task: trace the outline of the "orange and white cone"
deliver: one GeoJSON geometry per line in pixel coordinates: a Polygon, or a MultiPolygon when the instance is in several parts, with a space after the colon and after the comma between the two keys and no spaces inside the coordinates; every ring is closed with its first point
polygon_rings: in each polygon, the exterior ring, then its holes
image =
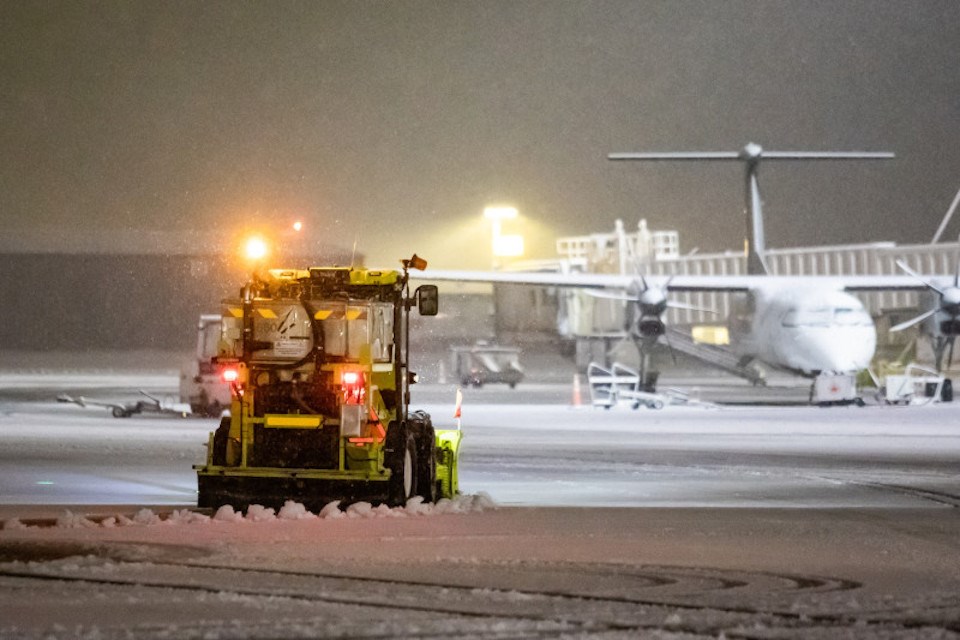
{"type": "Polygon", "coordinates": [[[462,401],[462,391],[458,386],[456,393],[456,399],[454,417],[457,421],[457,428],[460,428],[461,411],[462,401]]]}

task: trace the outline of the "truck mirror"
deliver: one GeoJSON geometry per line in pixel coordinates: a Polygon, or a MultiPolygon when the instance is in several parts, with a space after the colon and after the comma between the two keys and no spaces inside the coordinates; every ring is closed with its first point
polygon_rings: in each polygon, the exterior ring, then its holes
{"type": "Polygon", "coordinates": [[[421,285],[416,290],[416,294],[418,309],[420,315],[427,316],[437,316],[439,306],[438,297],[438,290],[436,285],[421,285]]]}

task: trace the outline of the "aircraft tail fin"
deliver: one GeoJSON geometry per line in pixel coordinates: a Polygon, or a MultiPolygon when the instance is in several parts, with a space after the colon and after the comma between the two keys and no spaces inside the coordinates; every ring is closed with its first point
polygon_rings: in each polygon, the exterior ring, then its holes
{"type": "Polygon", "coordinates": [[[759,145],[750,142],[740,152],[665,152],[643,153],[614,153],[607,156],[611,160],[672,161],[742,161],[746,167],[746,195],[745,212],[747,228],[746,241],[747,273],[751,275],[763,275],[769,273],[765,257],[766,250],[763,223],[762,204],[757,176],[758,169],[761,158],[776,160],[816,160],[889,159],[895,157],[891,152],[866,152],[766,151],[759,145]]]}
{"type": "Polygon", "coordinates": [[[762,204],[757,175],[757,165],[748,162],[746,176],[746,195],[747,205],[745,209],[747,228],[747,245],[746,249],[747,267],[747,275],[765,275],[770,273],[765,258],[766,252],[762,208],[762,204]]]}

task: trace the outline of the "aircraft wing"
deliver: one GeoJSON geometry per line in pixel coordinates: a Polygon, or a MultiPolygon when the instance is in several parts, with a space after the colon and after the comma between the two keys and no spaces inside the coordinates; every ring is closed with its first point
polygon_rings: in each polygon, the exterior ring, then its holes
{"type": "MultiPolygon", "coordinates": [[[[847,276],[828,276],[819,278],[834,280],[844,290],[850,292],[908,291],[920,291],[928,288],[924,281],[912,276],[904,275],[851,275],[847,276]]],[[[949,279],[949,276],[935,275],[927,275],[922,278],[928,282],[949,279]]],[[[817,277],[807,276],[817,281],[817,277]]]]}
{"type": "MultiPolygon", "coordinates": [[[[892,291],[916,291],[925,289],[926,285],[915,277],[904,275],[781,276],[773,275],[649,275],[642,278],[649,287],[664,287],[671,292],[744,292],[754,289],[799,286],[814,286],[851,292],[892,291]]],[[[639,276],[613,274],[583,273],[484,271],[457,271],[431,270],[416,274],[410,273],[411,278],[428,281],[441,281],[537,285],[575,288],[627,290],[641,281],[639,276]]],[[[946,276],[922,276],[930,282],[946,276]]]]}
{"type": "MultiPolygon", "coordinates": [[[[641,276],[595,273],[522,272],[500,271],[495,272],[430,270],[422,273],[410,274],[410,278],[428,281],[474,282],[479,283],[536,285],[586,289],[600,289],[624,291],[636,286],[641,281],[641,276]]],[[[666,287],[668,291],[745,291],[765,280],[769,280],[769,276],[686,276],[646,275],[642,278],[648,287],[666,287]]]]}
{"type": "Polygon", "coordinates": [[[610,274],[578,273],[566,274],[555,272],[466,271],[430,270],[421,273],[411,272],[409,278],[428,281],[444,281],[463,282],[519,284],[581,288],[613,289],[626,290],[635,279],[629,276],[610,274]]]}

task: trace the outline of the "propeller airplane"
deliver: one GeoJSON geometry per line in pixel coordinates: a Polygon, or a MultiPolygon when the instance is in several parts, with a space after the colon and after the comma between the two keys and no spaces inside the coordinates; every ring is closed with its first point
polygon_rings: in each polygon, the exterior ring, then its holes
{"type": "Polygon", "coordinates": [[[652,153],[610,153],[610,161],[743,161],[746,171],[747,275],[683,275],[665,276],[588,273],[430,271],[419,276],[434,281],[451,281],[520,284],[585,289],[595,296],[627,300],[634,309],[634,321],[627,330],[641,354],[641,377],[646,366],[646,353],[666,332],[664,314],[668,308],[690,308],[669,298],[673,294],[688,292],[726,292],[736,294],[728,323],[732,348],[745,364],[752,360],[813,378],[826,374],[852,376],[868,368],[876,350],[876,329],[872,318],[855,293],[883,291],[924,291],[938,296],[930,310],[892,329],[902,330],[919,323],[936,319],[933,331],[938,370],[947,347],[952,360],[953,343],[960,330],[960,276],[921,275],[900,264],[906,275],[853,275],[831,276],[771,275],[764,257],[765,249],[762,205],[758,177],[760,161],[859,160],[890,159],[895,154],[884,152],[843,152],[767,151],[752,142],[738,152],[652,153]]]}

